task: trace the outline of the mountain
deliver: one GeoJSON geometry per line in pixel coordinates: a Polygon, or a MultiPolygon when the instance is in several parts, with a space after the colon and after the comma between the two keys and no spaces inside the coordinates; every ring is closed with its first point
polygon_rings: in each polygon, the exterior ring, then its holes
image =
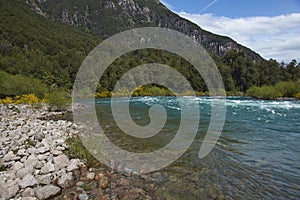
{"type": "MultiPolygon", "coordinates": [[[[17,79],[21,76],[12,76],[20,74],[28,86],[37,79],[50,88],[61,88],[71,90],[78,70],[83,60],[94,47],[104,39],[122,31],[139,27],[157,26],[177,30],[194,38],[206,48],[214,60],[220,71],[227,91],[244,92],[252,86],[273,85],[280,81],[297,80],[300,76],[300,65],[295,62],[289,64],[279,63],[275,60],[266,61],[253,51],[229,38],[211,33],[184,19],[173,13],[157,0],[0,0],[0,73],[5,74],[6,78],[0,77],[0,96],[19,94],[17,79]],[[5,87],[10,92],[4,92],[5,87]],[[13,84],[14,88],[8,88],[13,84]]],[[[207,91],[206,86],[198,73],[184,60],[168,53],[153,49],[130,53],[112,63],[99,82],[98,92],[111,90],[121,75],[130,69],[130,67],[153,62],[165,64],[173,67],[186,76],[196,91],[207,91]]]]}
{"type": "Polygon", "coordinates": [[[61,22],[66,23],[72,26],[79,27],[84,31],[103,38],[109,37],[117,33],[134,28],[151,26],[152,27],[160,27],[173,29],[190,36],[194,38],[204,46],[211,54],[224,55],[232,49],[243,52],[252,60],[259,61],[263,59],[258,54],[245,47],[240,45],[230,38],[211,33],[202,29],[195,24],[183,18],[172,12],[157,0],[62,0],[26,0],[29,5],[38,13],[57,22],[61,22]]]}

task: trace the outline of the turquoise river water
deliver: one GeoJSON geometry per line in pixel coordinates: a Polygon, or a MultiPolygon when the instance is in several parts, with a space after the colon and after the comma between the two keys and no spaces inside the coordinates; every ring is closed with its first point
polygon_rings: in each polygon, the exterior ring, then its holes
{"type": "MultiPolygon", "coordinates": [[[[202,159],[198,159],[198,152],[209,125],[212,97],[189,97],[185,101],[199,101],[201,118],[197,135],[192,145],[182,157],[169,166],[158,171],[160,175],[157,179],[162,199],[300,199],[300,101],[268,101],[237,97],[228,97],[226,101],[226,121],[220,138],[213,150],[209,155],[202,159]]],[[[112,117],[110,105],[110,99],[96,99],[96,108],[99,121],[105,124],[106,135],[117,145],[125,149],[138,152],[148,152],[162,147],[172,140],[180,122],[181,111],[177,97],[138,97],[131,98],[130,109],[132,119],[139,125],[144,126],[151,122],[148,113],[151,105],[158,104],[165,106],[168,116],[167,121],[162,131],[148,140],[129,137],[118,128],[112,117]]],[[[121,103],[126,100],[121,98],[117,100],[121,103]]]]}

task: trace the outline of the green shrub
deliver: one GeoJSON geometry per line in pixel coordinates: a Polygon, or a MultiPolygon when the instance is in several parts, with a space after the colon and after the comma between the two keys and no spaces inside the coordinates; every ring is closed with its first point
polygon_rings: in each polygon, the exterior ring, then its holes
{"type": "Polygon", "coordinates": [[[71,102],[71,98],[69,94],[65,91],[61,89],[56,89],[50,92],[45,95],[45,102],[51,107],[48,107],[52,110],[62,110],[66,108],[71,102]]]}
{"type": "Polygon", "coordinates": [[[295,82],[290,81],[288,82],[280,82],[275,85],[275,87],[280,93],[283,97],[292,97],[293,95],[297,93],[297,89],[296,84],[295,82]]]}
{"type": "Polygon", "coordinates": [[[87,166],[96,168],[103,165],[97,160],[97,159],[93,157],[85,147],[82,142],[79,136],[75,137],[70,137],[66,139],[66,142],[68,146],[67,150],[64,153],[69,156],[72,160],[72,158],[76,158],[84,160],[87,166]]]}
{"type": "Polygon", "coordinates": [[[26,94],[33,94],[40,98],[44,97],[43,96],[47,91],[47,87],[41,80],[28,77],[21,75],[12,75],[0,70],[0,98],[19,96],[26,94]]]}
{"type": "Polygon", "coordinates": [[[278,83],[274,86],[263,86],[261,87],[253,86],[247,90],[247,95],[253,97],[261,99],[276,99],[280,97],[290,97],[299,98],[298,96],[300,93],[300,80],[299,80],[295,82],[288,81],[286,82],[280,82],[278,83]]]}

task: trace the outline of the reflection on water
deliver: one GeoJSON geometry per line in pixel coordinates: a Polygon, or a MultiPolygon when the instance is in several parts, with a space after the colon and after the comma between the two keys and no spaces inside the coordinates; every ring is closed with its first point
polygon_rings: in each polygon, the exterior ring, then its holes
{"type": "MultiPolygon", "coordinates": [[[[213,151],[203,159],[198,159],[198,152],[208,127],[210,116],[210,98],[206,97],[196,98],[187,99],[187,106],[190,101],[198,101],[200,106],[201,118],[199,125],[199,131],[193,144],[181,158],[166,168],[159,171],[161,175],[159,191],[162,199],[271,199],[295,199],[300,198],[300,102],[290,101],[263,101],[246,98],[232,97],[227,99],[227,116],[222,135],[213,151]]],[[[150,152],[162,147],[170,142],[176,133],[180,122],[180,109],[178,101],[173,97],[144,97],[131,99],[130,108],[131,116],[138,125],[144,126],[150,123],[149,112],[149,107],[154,104],[162,104],[166,109],[168,118],[164,128],[159,134],[147,139],[138,139],[124,134],[113,122],[109,99],[96,99],[97,114],[101,125],[112,142],[124,149],[135,152],[150,152]]],[[[118,100],[122,102],[122,97],[118,100]]]]}

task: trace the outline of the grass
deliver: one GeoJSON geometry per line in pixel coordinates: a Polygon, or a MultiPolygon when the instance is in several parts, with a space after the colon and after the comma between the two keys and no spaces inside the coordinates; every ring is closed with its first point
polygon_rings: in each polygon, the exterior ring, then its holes
{"type": "Polygon", "coordinates": [[[85,184],[81,187],[86,191],[88,191],[93,189],[93,187],[91,185],[85,184]]]}
{"type": "Polygon", "coordinates": [[[66,149],[64,153],[72,159],[75,158],[77,158],[85,161],[85,164],[89,167],[98,168],[96,167],[101,167],[102,165],[99,161],[90,154],[83,144],[79,136],[75,136],[77,137],[70,137],[66,139],[66,142],[68,146],[67,151],[66,149]]]}
{"type": "Polygon", "coordinates": [[[13,149],[13,154],[16,155],[18,151],[18,149],[14,150],[13,149]]]}
{"type": "Polygon", "coordinates": [[[29,139],[28,138],[25,142],[25,148],[27,149],[31,147],[35,147],[36,143],[33,141],[29,139]]]}
{"type": "Polygon", "coordinates": [[[7,168],[5,166],[1,165],[0,166],[0,172],[5,171],[7,171],[7,168]]]}
{"type": "Polygon", "coordinates": [[[56,111],[60,111],[65,110],[68,105],[70,105],[71,101],[71,99],[69,95],[66,91],[62,90],[56,89],[45,95],[46,102],[49,106],[49,110],[52,111],[52,110],[56,111]]]}

